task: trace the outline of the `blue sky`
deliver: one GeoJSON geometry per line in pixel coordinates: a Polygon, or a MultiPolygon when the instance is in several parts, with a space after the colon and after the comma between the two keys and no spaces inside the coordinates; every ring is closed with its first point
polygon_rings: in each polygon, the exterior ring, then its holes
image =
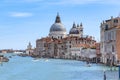
{"type": "Polygon", "coordinates": [[[100,24],[103,20],[110,19],[111,16],[115,17],[119,16],[120,12],[120,0],[0,0],[0,49],[26,49],[26,47],[29,41],[32,43],[32,44],[34,48],[35,46],[36,39],[40,39],[39,38],[48,36],[50,27],[54,22],[58,11],[62,22],[66,28],[68,33],[74,21],[77,24],[83,23],[84,30],[84,34],[87,35],[94,36],[96,40],[100,40],[99,35],[100,37],[100,32],[99,28],[100,24]]]}

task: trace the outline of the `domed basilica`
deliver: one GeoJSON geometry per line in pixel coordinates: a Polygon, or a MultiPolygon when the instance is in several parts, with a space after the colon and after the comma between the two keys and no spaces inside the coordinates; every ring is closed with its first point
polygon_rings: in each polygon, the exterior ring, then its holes
{"type": "MultiPolygon", "coordinates": [[[[68,58],[70,59],[78,57],[88,57],[86,56],[88,51],[85,49],[90,48],[94,48],[95,46],[96,41],[91,37],[93,36],[87,36],[83,35],[83,28],[82,23],[76,25],[74,21],[73,25],[70,30],[68,34],[67,33],[65,26],[62,24],[59,14],[57,14],[55,21],[50,28],[49,36],[39,39],[36,40],[36,55],[39,55],[41,57],[59,58],[68,58]]],[[[95,52],[95,51],[93,52],[94,54],[95,52]]],[[[91,53],[92,51],[93,51],[92,49],[91,53]]]]}
{"type": "Polygon", "coordinates": [[[81,37],[83,36],[83,27],[81,22],[80,26],[78,23],[77,25],[77,27],[75,23],[73,23],[73,25],[71,29],[70,30],[69,34],[67,36],[66,29],[62,23],[61,24],[61,20],[59,14],[57,14],[55,22],[51,27],[50,30],[49,37],[53,38],[62,39],[68,36],[72,36],[81,37]]]}

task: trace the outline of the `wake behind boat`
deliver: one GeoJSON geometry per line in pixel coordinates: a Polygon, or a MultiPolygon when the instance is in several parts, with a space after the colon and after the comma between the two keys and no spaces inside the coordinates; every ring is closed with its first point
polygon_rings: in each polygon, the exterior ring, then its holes
{"type": "Polygon", "coordinates": [[[88,64],[85,66],[90,67],[91,67],[91,64],[88,64]]]}
{"type": "Polygon", "coordinates": [[[40,58],[33,58],[35,59],[31,60],[35,62],[40,60],[40,58]]]}
{"type": "Polygon", "coordinates": [[[45,62],[48,62],[50,60],[46,59],[45,58],[45,62]]]}
{"type": "Polygon", "coordinates": [[[91,67],[91,65],[89,61],[86,62],[87,66],[86,64],[87,67],[91,67]]]}

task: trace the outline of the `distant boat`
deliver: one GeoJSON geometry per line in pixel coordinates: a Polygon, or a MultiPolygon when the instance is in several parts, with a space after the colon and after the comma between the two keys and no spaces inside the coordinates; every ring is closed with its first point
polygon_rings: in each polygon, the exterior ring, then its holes
{"type": "Polygon", "coordinates": [[[87,67],[91,67],[91,64],[87,64],[87,67]]]}
{"type": "Polygon", "coordinates": [[[10,60],[6,57],[4,57],[4,55],[0,55],[0,62],[8,62],[10,60]]]}
{"type": "Polygon", "coordinates": [[[38,58],[33,58],[35,59],[31,60],[35,62],[41,60],[38,58]]]}
{"type": "Polygon", "coordinates": [[[12,58],[12,56],[9,56],[9,58],[12,58]]]}
{"type": "Polygon", "coordinates": [[[40,61],[38,60],[31,60],[35,62],[40,61]]]}
{"type": "Polygon", "coordinates": [[[87,63],[87,67],[91,67],[90,61],[89,63],[87,60],[86,65],[87,63]]]}
{"type": "Polygon", "coordinates": [[[50,60],[46,59],[45,62],[48,62],[50,60]]]}

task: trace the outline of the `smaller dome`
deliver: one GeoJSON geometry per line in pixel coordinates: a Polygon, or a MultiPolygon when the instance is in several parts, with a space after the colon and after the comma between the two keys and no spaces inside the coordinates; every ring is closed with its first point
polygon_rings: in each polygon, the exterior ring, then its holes
{"type": "Polygon", "coordinates": [[[77,28],[75,24],[75,22],[74,22],[72,27],[69,33],[70,34],[79,34],[79,30],[77,28]]]}
{"type": "Polygon", "coordinates": [[[75,28],[72,28],[69,33],[70,34],[79,34],[79,30],[75,28]]]}

